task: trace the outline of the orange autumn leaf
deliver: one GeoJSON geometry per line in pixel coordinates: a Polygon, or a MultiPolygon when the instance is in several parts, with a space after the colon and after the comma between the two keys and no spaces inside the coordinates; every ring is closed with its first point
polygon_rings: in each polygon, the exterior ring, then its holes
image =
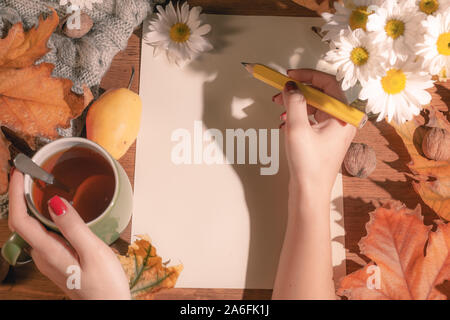
{"type": "Polygon", "coordinates": [[[8,147],[9,147],[9,143],[6,139],[1,131],[0,132],[0,194],[5,194],[8,190],[8,180],[9,164],[8,162],[10,158],[10,155],[8,147]]]}
{"type": "MultiPolygon", "coordinates": [[[[8,128],[34,148],[36,136],[55,140],[59,136],[56,128],[65,128],[70,126],[70,120],[80,115],[93,98],[89,89],[85,86],[84,95],[77,95],[71,91],[72,84],[71,80],[55,78],[51,76],[54,66],[47,63],[37,65],[33,64],[49,51],[47,44],[49,38],[60,22],[57,14],[52,8],[52,14],[46,19],[40,16],[39,25],[25,32],[21,23],[16,24],[9,30],[8,34],[4,39],[0,39],[0,125],[8,128]]],[[[7,174],[0,170],[0,194],[4,193],[7,188],[7,174]]],[[[0,148],[0,168],[5,167],[6,152],[0,148]]]]}
{"type": "Polygon", "coordinates": [[[6,38],[0,40],[0,125],[8,127],[25,140],[33,147],[35,137],[39,136],[51,139],[58,138],[57,127],[69,127],[71,119],[79,116],[87,105],[92,99],[92,95],[87,87],[83,96],[77,95],[70,90],[72,83],[69,79],[59,79],[51,77],[53,65],[44,63],[34,66],[34,62],[48,52],[47,41],[60,22],[57,13],[52,9],[52,14],[46,19],[40,17],[38,26],[25,32],[20,22],[10,29],[6,38]]]}
{"type": "Polygon", "coordinates": [[[433,233],[430,226],[424,226],[420,207],[412,210],[397,202],[391,202],[377,209],[370,214],[370,221],[366,224],[367,234],[359,243],[361,253],[370,258],[371,262],[359,270],[345,277],[341,282],[337,295],[344,296],[350,299],[405,300],[445,300],[446,296],[435,287],[450,279],[450,224],[445,224],[441,221],[437,222],[437,229],[433,233]]]}
{"type": "Polygon", "coordinates": [[[24,68],[32,65],[49,51],[47,44],[48,40],[59,23],[59,18],[56,12],[52,8],[52,14],[46,19],[40,16],[38,26],[31,29],[25,33],[21,23],[17,23],[10,29],[6,38],[0,40],[0,66],[4,68],[24,68]]]}
{"type": "Polygon", "coordinates": [[[71,80],[52,78],[51,74],[54,67],[51,64],[43,63],[42,64],[21,69],[0,69],[0,125],[5,126],[12,130],[22,138],[26,140],[32,148],[34,145],[34,138],[38,136],[53,139],[58,138],[57,127],[68,127],[70,124],[70,120],[79,116],[90,100],[89,96],[90,92],[87,88],[85,96],[79,96],[71,92],[66,92],[72,85],[71,80]]]}
{"type": "Polygon", "coordinates": [[[431,208],[441,217],[450,222],[450,161],[436,161],[427,159],[423,154],[421,147],[424,135],[427,131],[427,127],[435,127],[444,129],[450,132],[450,124],[445,114],[449,112],[447,107],[438,107],[433,103],[420,115],[401,125],[391,123],[403,141],[408,152],[411,158],[411,162],[407,165],[414,175],[413,188],[421,197],[426,204],[431,208]]]}
{"type": "Polygon", "coordinates": [[[117,255],[129,280],[130,289],[133,299],[141,299],[145,300],[152,299],[154,294],[162,289],[174,287],[180,274],[183,269],[183,265],[168,267],[163,263],[162,258],[157,255],[156,249],[151,243],[148,237],[142,236],[129,246],[127,256],[117,255]]]}

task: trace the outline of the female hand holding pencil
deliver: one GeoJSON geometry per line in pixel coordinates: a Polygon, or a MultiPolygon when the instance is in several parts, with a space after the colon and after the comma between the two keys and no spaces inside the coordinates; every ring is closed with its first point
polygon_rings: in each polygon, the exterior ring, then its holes
{"type": "MultiPolygon", "coordinates": [[[[290,172],[288,214],[288,223],[273,293],[273,299],[335,299],[335,294],[332,269],[330,229],[330,200],[332,188],[348,148],[356,133],[356,128],[308,105],[294,81],[287,83],[282,93],[273,97],[274,102],[285,107],[287,111],[281,115],[283,129],[285,133],[285,140],[288,163],[290,172]],[[317,124],[311,123],[308,116],[313,114],[317,124]]],[[[334,76],[308,69],[289,70],[288,76],[300,82],[308,84],[345,103],[346,99],[334,76]]]]}

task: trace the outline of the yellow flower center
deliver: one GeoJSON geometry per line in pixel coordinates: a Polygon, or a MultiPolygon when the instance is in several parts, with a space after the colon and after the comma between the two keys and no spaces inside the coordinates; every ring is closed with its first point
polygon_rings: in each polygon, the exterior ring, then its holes
{"type": "Polygon", "coordinates": [[[438,10],[439,6],[439,1],[437,0],[421,0],[419,4],[419,7],[421,11],[427,14],[431,14],[438,10]]]}
{"type": "Polygon", "coordinates": [[[190,28],[184,23],[176,23],[171,27],[170,32],[170,36],[171,40],[177,43],[180,43],[185,42],[190,38],[191,32],[190,28]]]}
{"type": "Polygon", "coordinates": [[[396,69],[392,69],[388,70],[386,76],[385,76],[381,79],[381,83],[384,90],[387,94],[391,94],[392,95],[397,94],[403,91],[406,85],[406,76],[403,72],[402,70],[396,69]]]}
{"type": "Polygon", "coordinates": [[[351,51],[350,58],[353,63],[358,66],[364,65],[368,61],[369,55],[368,51],[365,48],[361,47],[356,47],[351,51]]]}
{"type": "Polygon", "coordinates": [[[405,30],[405,26],[404,22],[396,19],[392,19],[387,22],[385,26],[385,30],[387,35],[394,39],[397,39],[398,37],[403,35],[405,30]]]}
{"type": "Polygon", "coordinates": [[[437,49],[439,53],[439,54],[448,56],[449,54],[450,56],[450,32],[445,32],[447,33],[442,33],[439,37],[436,44],[437,45],[437,49]]]}
{"type": "Polygon", "coordinates": [[[367,6],[360,6],[353,10],[349,18],[349,25],[353,31],[354,30],[360,28],[366,30],[366,26],[368,18],[368,16],[372,13],[367,10],[367,6]]]}

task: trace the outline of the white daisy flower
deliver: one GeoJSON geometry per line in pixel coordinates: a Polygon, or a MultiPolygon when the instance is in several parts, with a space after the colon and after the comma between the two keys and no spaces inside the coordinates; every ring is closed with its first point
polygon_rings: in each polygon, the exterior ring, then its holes
{"type": "Polygon", "coordinates": [[[450,8],[443,15],[439,14],[436,16],[429,15],[423,23],[426,30],[426,33],[424,37],[424,42],[417,44],[417,54],[423,57],[423,67],[428,70],[433,75],[438,75],[443,69],[446,75],[448,75],[450,70],[450,8]]]}
{"type": "Polygon", "coordinates": [[[334,2],[334,7],[337,11],[333,14],[327,13],[323,13],[322,16],[327,23],[322,27],[322,31],[327,32],[323,38],[323,41],[334,40],[339,38],[341,30],[347,30],[349,26],[353,30],[360,28],[366,31],[366,25],[368,17],[373,11],[368,6],[380,4],[380,0],[355,0],[351,1],[346,1],[344,5],[339,2],[334,2]]]}
{"type": "Polygon", "coordinates": [[[444,14],[445,11],[450,8],[450,0],[408,0],[410,1],[415,5],[417,9],[424,13],[428,15],[433,15],[444,14]]]}
{"type": "Polygon", "coordinates": [[[430,103],[431,99],[431,94],[425,90],[434,85],[429,74],[420,71],[422,66],[409,60],[405,62],[398,61],[396,65],[388,67],[383,76],[379,78],[371,78],[364,86],[360,93],[359,99],[363,100],[367,100],[367,111],[372,113],[379,114],[377,121],[382,121],[386,116],[389,123],[392,119],[400,124],[413,118],[413,116],[419,114],[423,105],[430,103]]]}
{"type": "Polygon", "coordinates": [[[398,4],[396,0],[385,0],[382,5],[377,8],[374,14],[369,15],[366,27],[368,31],[374,31],[373,41],[379,45],[383,46],[382,50],[385,54],[391,64],[395,64],[398,59],[406,61],[413,52],[415,43],[422,37],[424,31],[421,23],[425,15],[412,6],[410,1],[402,1],[398,4]]]}
{"type": "Polygon", "coordinates": [[[362,83],[368,82],[369,77],[380,77],[384,72],[382,65],[384,61],[383,57],[379,53],[378,47],[373,45],[366,32],[361,29],[352,30],[349,28],[346,30],[342,30],[339,39],[334,42],[335,49],[328,51],[324,59],[332,64],[337,70],[337,80],[342,82],[342,86],[343,90],[347,90],[355,85],[358,80],[362,83]]]}
{"type": "Polygon", "coordinates": [[[66,5],[70,3],[72,6],[76,6],[81,10],[85,8],[86,8],[92,11],[93,7],[92,5],[95,3],[101,3],[104,1],[102,0],[60,0],[60,5],[66,5]]]}
{"type": "Polygon", "coordinates": [[[165,51],[169,61],[178,65],[182,65],[198,56],[202,52],[207,51],[212,49],[212,45],[204,36],[211,30],[211,26],[208,24],[201,25],[200,15],[201,7],[193,7],[191,10],[186,2],[180,7],[179,4],[175,8],[172,3],[168,4],[165,9],[161,6],[157,6],[158,13],[156,18],[151,21],[149,27],[150,32],[146,35],[146,39],[152,47],[153,45],[155,56],[165,51]]]}

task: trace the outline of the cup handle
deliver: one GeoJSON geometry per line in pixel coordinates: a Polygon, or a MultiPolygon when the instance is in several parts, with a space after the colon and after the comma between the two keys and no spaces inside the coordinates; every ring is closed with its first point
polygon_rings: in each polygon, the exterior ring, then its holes
{"type": "Polygon", "coordinates": [[[3,257],[10,265],[15,266],[20,256],[22,256],[25,254],[24,249],[29,246],[17,232],[13,232],[8,239],[4,244],[1,250],[1,253],[3,257]]]}

